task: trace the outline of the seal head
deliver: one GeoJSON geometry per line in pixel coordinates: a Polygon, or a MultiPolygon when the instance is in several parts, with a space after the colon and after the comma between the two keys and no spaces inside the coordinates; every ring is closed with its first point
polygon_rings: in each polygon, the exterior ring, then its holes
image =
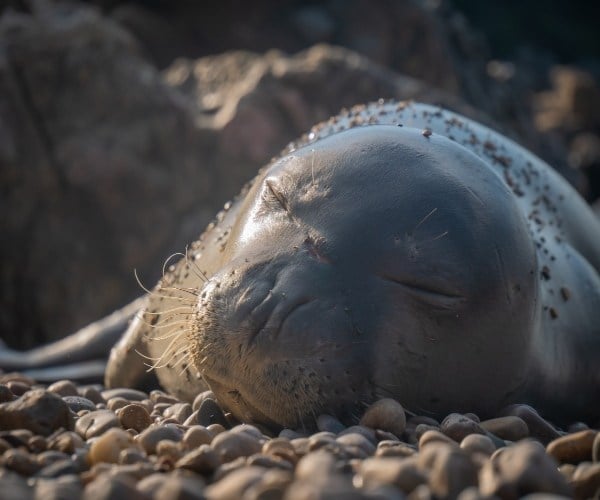
{"type": "Polygon", "coordinates": [[[223,267],[213,275],[199,294],[189,341],[195,366],[221,401],[240,419],[294,427],[309,423],[320,413],[329,413],[349,422],[360,414],[365,405],[380,397],[394,397],[413,410],[438,415],[454,411],[478,411],[484,416],[510,401],[522,387],[527,374],[529,344],[539,321],[536,317],[538,289],[536,253],[523,216],[512,194],[495,171],[483,160],[453,141],[406,127],[368,126],[337,133],[284,156],[262,172],[247,194],[223,251],[223,267]]]}

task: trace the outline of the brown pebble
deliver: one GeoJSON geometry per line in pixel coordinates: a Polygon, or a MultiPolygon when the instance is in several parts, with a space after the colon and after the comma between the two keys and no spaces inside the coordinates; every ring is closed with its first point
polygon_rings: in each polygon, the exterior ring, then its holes
{"type": "Polygon", "coordinates": [[[88,457],[88,464],[93,465],[103,462],[106,463],[119,463],[119,455],[121,451],[132,446],[132,439],[129,433],[119,428],[111,428],[95,440],[90,447],[88,457]]]}
{"type": "Polygon", "coordinates": [[[175,474],[168,474],[158,486],[155,490],[151,492],[153,500],[205,500],[204,491],[205,483],[201,478],[195,475],[191,475],[187,476],[175,474]]]}
{"type": "Polygon", "coordinates": [[[570,484],[574,491],[576,498],[592,498],[597,499],[600,495],[600,464],[582,464],[577,467],[570,482],[570,484]]]}
{"type": "Polygon", "coordinates": [[[361,433],[354,432],[350,433],[341,434],[337,437],[336,441],[343,446],[348,452],[352,453],[355,448],[362,450],[366,456],[365,458],[374,455],[376,450],[376,446],[361,433]]]}
{"type": "Polygon", "coordinates": [[[562,474],[558,471],[556,461],[546,454],[544,447],[539,442],[525,440],[497,451],[483,467],[480,472],[480,490],[483,495],[496,495],[502,498],[517,498],[532,492],[544,492],[567,496],[571,496],[571,489],[562,474]]]}
{"type": "Polygon", "coordinates": [[[279,500],[283,497],[287,488],[293,480],[292,474],[288,471],[275,469],[267,471],[260,481],[256,482],[246,489],[242,500],[279,500]]]}
{"type": "Polygon", "coordinates": [[[73,382],[69,380],[60,380],[55,382],[48,386],[47,391],[57,394],[63,397],[68,396],[79,396],[77,388],[73,382]]]}
{"type": "Polygon", "coordinates": [[[479,434],[470,434],[463,439],[460,444],[460,447],[469,453],[481,453],[488,457],[492,455],[496,450],[496,446],[492,440],[487,436],[479,434]]]}
{"type": "Polygon", "coordinates": [[[246,467],[233,471],[220,480],[206,488],[205,493],[207,500],[238,500],[243,497],[245,491],[254,484],[259,482],[267,470],[261,467],[252,466],[254,467],[246,467]]]}
{"type": "Polygon", "coordinates": [[[413,456],[418,452],[415,448],[409,444],[397,441],[388,440],[379,441],[375,455],[377,457],[395,457],[404,458],[413,456]]]}
{"type": "Polygon", "coordinates": [[[101,395],[104,401],[107,401],[111,399],[116,397],[120,397],[126,400],[131,401],[141,401],[145,399],[148,399],[148,395],[144,392],[138,390],[127,388],[115,388],[111,389],[108,389],[101,392],[101,395]]]}
{"type": "Polygon", "coordinates": [[[478,423],[463,415],[456,413],[451,413],[442,422],[440,426],[441,432],[457,442],[461,442],[463,438],[470,434],[476,433],[479,434],[485,434],[485,432],[478,423]]]}
{"type": "Polygon", "coordinates": [[[78,419],[75,425],[75,431],[83,438],[88,439],[92,437],[101,435],[109,429],[113,427],[119,427],[119,422],[117,417],[111,410],[96,410],[83,416],[78,419]]]}
{"type": "Polygon", "coordinates": [[[47,448],[69,454],[75,453],[76,449],[85,447],[85,443],[78,433],[70,431],[65,431],[48,439],[47,448]]]}
{"type": "Polygon", "coordinates": [[[53,463],[57,461],[64,460],[69,458],[69,454],[63,452],[52,450],[48,450],[37,454],[36,459],[41,467],[44,467],[53,463]]]}
{"type": "Polygon", "coordinates": [[[334,442],[336,435],[330,432],[319,432],[314,434],[308,438],[308,451],[314,451],[325,446],[330,444],[334,442]]]}
{"type": "Polygon", "coordinates": [[[198,447],[204,444],[209,444],[212,442],[213,436],[204,426],[196,425],[189,428],[185,433],[182,438],[182,443],[186,449],[193,449],[198,447]]]}
{"type": "Polygon", "coordinates": [[[226,428],[230,426],[222,410],[215,400],[209,399],[204,399],[198,410],[198,423],[207,427],[212,424],[219,424],[226,428]]]}
{"type": "Polygon", "coordinates": [[[207,426],[206,425],[207,430],[214,436],[226,431],[226,428],[220,424],[212,424],[207,426]]]}
{"type": "Polygon", "coordinates": [[[172,396],[161,390],[156,389],[149,392],[149,399],[156,404],[165,403],[170,405],[175,404],[180,402],[176,397],[172,396]]]}
{"type": "Polygon", "coordinates": [[[524,420],[516,416],[506,416],[487,420],[480,423],[481,427],[485,430],[492,433],[502,439],[512,441],[517,441],[525,438],[529,436],[529,429],[524,420]]]}
{"type": "Polygon", "coordinates": [[[78,392],[79,396],[83,397],[91,401],[95,404],[104,403],[105,401],[98,389],[92,386],[82,387],[78,388],[78,392]]]}
{"type": "Polygon", "coordinates": [[[417,462],[422,470],[429,469],[429,475],[428,484],[431,491],[437,498],[456,498],[461,491],[467,488],[478,484],[478,472],[476,466],[470,459],[467,453],[453,444],[439,442],[429,444],[419,454],[417,462]]]}
{"type": "Polygon", "coordinates": [[[310,480],[311,478],[322,477],[328,477],[338,472],[337,459],[330,453],[324,450],[320,450],[306,455],[301,458],[297,464],[295,471],[295,478],[302,479],[310,480]]]}
{"type": "Polygon", "coordinates": [[[127,405],[131,403],[127,399],[120,397],[113,397],[106,402],[106,408],[114,412],[127,405]]]}
{"type": "Polygon", "coordinates": [[[163,416],[167,418],[174,418],[178,422],[182,424],[190,417],[193,411],[191,405],[188,403],[177,403],[172,405],[163,412],[163,416]]]}
{"type": "Polygon", "coordinates": [[[592,460],[592,453],[593,443],[599,432],[587,429],[573,434],[568,434],[552,441],[546,446],[546,452],[560,463],[566,462],[576,464],[583,461],[588,461],[592,460]]]}
{"type": "Polygon", "coordinates": [[[5,430],[25,428],[37,434],[46,436],[61,427],[69,430],[73,428],[73,419],[69,408],[60,396],[40,389],[35,389],[27,392],[22,396],[12,401],[0,404],[0,428],[5,430]]]}
{"type": "Polygon", "coordinates": [[[156,453],[156,447],[159,442],[164,439],[178,442],[182,439],[184,432],[176,426],[171,424],[167,425],[153,425],[147,428],[135,438],[136,440],[149,456],[156,453]]]}
{"type": "Polygon", "coordinates": [[[258,466],[263,467],[269,469],[278,469],[292,471],[293,469],[293,463],[290,462],[282,458],[259,453],[247,457],[246,464],[249,466],[258,466]]]}
{"type": "Polygon", "coordinates": [[[376,435],[374,430],[368,427],[361,425],[355,425],[347,428],[343,431],[339,433],[338,437],[348,434],[352,434],[356,433],[360,434],[373,444],[375,447],[377,444],[377,440],[376,435]]]}
{"type": "Polygon", "coordinates": [[[18,397],[23,395],[31,389],[30,385],[20,381],[14,380],[10,381],[6,384],[8,388],[14,395],[18,397]]]}
{"type": "Polygon", "coordinates": [[[437,430],[429,430],[423,434],[419,440],[418,446],[420,450],[421,449],[430,443],[435,442],[443,442],[449,444],[456,444],[456,442],[448,436],[437,430]]]}
{"type": "Polygon", "coordinates": [[[130,447],[121,450],[119,454],[118,461],[119,464],[133,464],[147,461],[147,456],[143,452],[143,451],[137,448],[130,447]]]}
{"type": "Polygon", "coordinates": [[[197,448],[187,453],[176,462],[175,467],[194,471],[194,472],[205,475],[212,474],[221,463],[219,456],[216,451],[206,444],[202,444],[197,448]]]}
{"type": "Polygon", "coordinates": [[[373,429],[381,429],[390,432],[396,436],[401,436],[405,429],[406,425],[406,416],[403,408],[401,404],[394,399],[384,398],[371,405],[366,411],[361,419],[360,424],[373,429]]]}
{"type": "Polygon", "coordinates": [[[427,483],[427,475],[418,468],[415,460],[409,459],[387,458],[370,458],[363,461],[359,468],[359,473],[362,480],[362,485],[367,488],[382,485],[394,485],[406,494],[410,494],[418,485],[427,483]]]}
{"type": "Polygon", "coordinates": [[[22,449],[9,449],[2,455],[2,465],[8,469],[12,470],[24,476],[30,476],[36,473],[41,467],[37,461],[35,456],[22,449]]]}
{"type": "Polygon", "coordinates": [[[149,426],[153,422],[147,410],[142,405],[135,403],[131,403],[121,408],[118,414],[119,424],[125,429],[133,429],[140,433],[149,426]]]}
{"type": "Polygon", "coordinates": [[[222,462],[228,462],[242,456],[246,457],[259,452],[263,446],[257,438],[245,432],[237,432],[227,431],[216,435],[211,444],[212,448],[216,451],[222,462]]]}
{"type": "Polygon", "coordinates": [[[559,432],[548,422],[539,415],[535,409],[528,405],[520,404],[516,404],[503,409],[501,413],[503,416],[510,415],[520,417],[527,425],[531,436],[537,438],[545,445],[551,441],[560,437],[559,432]]]}
{"type": "Polygon", "coordinates": [[[30,438],[27,442],[27,447],[29,451],[36,454],[45,451],[47,448],[47,443],[46,439],[39,435],[35,435],[30,438]]]}
{"type": "Polygon", "coordinates": [[[73,474],[60,477],[56,479],[52,479],[36,478],[34,489],[34,499],[57,500],[76,499],[81,498],[83,491],[83,486],[77,476],[73,474]]]}
{"type": "Polygon", "coordinates": [[[109,477],[105,474],[97,477],[85,486],[83,500],[113,500],[117,499],[138,500],[147,500],[147,496],[136,490],[134,479],[124,476],[117,476],[109,477]]]}
{"type": "Polygon", "coordinates": [[[296,464],[299,458],[293,446],[290,441],[284,438],[280,438],[278,437],[265,442],[262,447],[262,453],[282,458],[293,464],[296,464]]]}
{"type": "Polygon", "coordinates": [[[592,450],[592,458],[593,462],[598,463],[600,462],[600,431],[596,436],[593,443],[592,450]]]}

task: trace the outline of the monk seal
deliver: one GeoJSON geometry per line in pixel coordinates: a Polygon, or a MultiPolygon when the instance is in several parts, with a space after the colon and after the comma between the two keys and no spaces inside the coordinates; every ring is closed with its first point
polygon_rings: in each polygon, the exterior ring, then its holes
{"type": "Polygon", "coordinates": [[[318,125],[264,168],[224,210],[148,295],[142,309],[112,351],[106,372],[106,385],[134,385],[144,372],[143,358],[152,367],[163,387],[187,400],[210,386],[222,404],[242,421],[292,427],[310,424],[319,413],[329,413],[345,421],[355,420],[367,404],[381,397],[394,397],[411,411],[439,416],[455,411],[491,415],[507,403],[527,401],[554,418],[597,418],[600,411],[600,281],[600,224],[578,193],[541,160],[501,134],[457,114],[433,106],[409,102],[381,102],[354,108],[318,125]]]}

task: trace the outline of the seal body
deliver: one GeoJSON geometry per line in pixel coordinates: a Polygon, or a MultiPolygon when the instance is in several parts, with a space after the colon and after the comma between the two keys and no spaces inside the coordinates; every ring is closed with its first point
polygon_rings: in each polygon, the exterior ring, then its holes
{"type": "Polygon", "coordinates": [[[592,418],[600,415],[600,281],[600,225],[581,197],[548,165],[506,137],[454,113],[421,103],[379,103],[355,108],[317,126],[266,166],[222,212],[148,296],[145,306],[111,354],[106,377],[107,385],[133,384],[143,370],[140,351],[165,388],[188,400],[209,387],[240,420],[295,427],[324,412],[349,421],[359,416],[365,405],[380,397],[394,397],[410,410],[440,416],[452,411],[474,411],[486,416],[511,402],[529,402],[557,418],[592,418]]]}

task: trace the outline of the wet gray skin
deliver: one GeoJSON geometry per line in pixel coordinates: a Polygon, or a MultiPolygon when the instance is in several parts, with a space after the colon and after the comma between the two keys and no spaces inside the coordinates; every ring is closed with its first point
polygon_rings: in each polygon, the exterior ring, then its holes
{"type": "MultiPolygon", "coordinates": [[[[189,401],[210,386],[221,402],[240,420],[290,427],[310,426],[316,415],[327,412],[347,422],[355,421],[367,404],[381,397],[394,397],[411,411],[440,416],[453,411],[490,415],[509,402],[529,402],[554,419],[588,419],[600,417],[600,224],[582,198],[544,162],[502,135],[454,113],[419,103],[379,103],[354,108],[320,124],[266,167],[216,219],[148,295],[120,341],[112,349],[105,376],[107,386],[137,386],[147,375],[148,366],[164,388],[189,401]]],[[[85,360],[85,346],[111,346],[127,313],[108,318],[66,340],[13,358],[8,350],[0,350],[0,366],[33,368],[58,364],[60,359],[85,360]]]]}

